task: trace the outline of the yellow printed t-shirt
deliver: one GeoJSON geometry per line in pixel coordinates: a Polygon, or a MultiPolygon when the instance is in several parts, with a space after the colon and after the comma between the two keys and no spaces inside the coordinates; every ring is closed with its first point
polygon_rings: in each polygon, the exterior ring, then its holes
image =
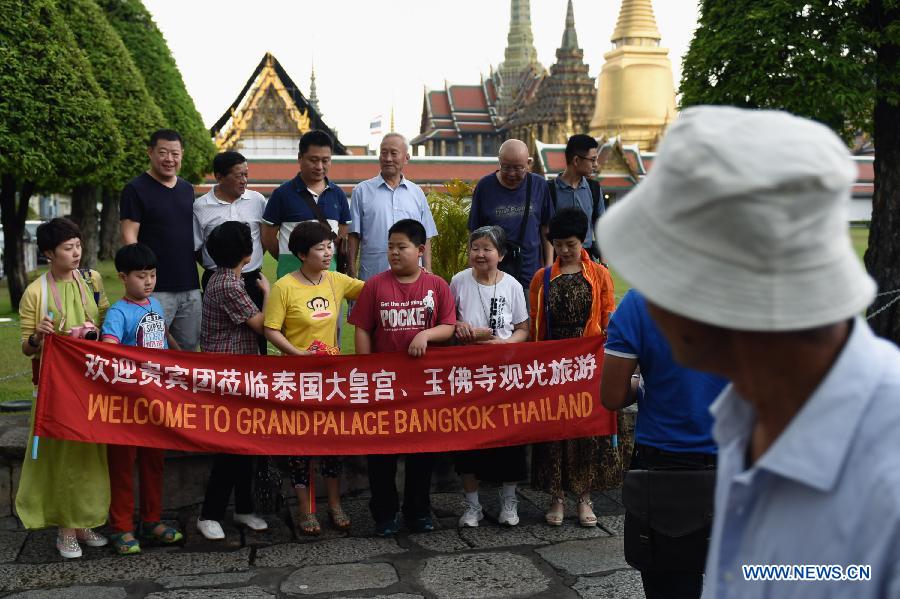
{"type": "Polygon", "coordinates": [[[280,330],[291,344],[298,349],[305,352],[316,339],[332,347],[336,345],[335,339],[341,303],[345,298],[355,300],[363,288],[364,282],[336,272],[326,271],[319,285],[309,285],[299,282],[292,273],[280,278],[274,285],[267,301],[264,316],[264,327],[280,330]]]}

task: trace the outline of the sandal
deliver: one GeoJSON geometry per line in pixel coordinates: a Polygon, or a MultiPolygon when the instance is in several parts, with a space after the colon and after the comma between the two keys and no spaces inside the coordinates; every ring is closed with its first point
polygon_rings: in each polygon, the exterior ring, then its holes
{"type": "Polygon", "coordinates": [[[555,526],[561,526],[564,519],[564,511],[565,499],[561,497],[553,497],[551,503],[551,511],[548,511],[545,515],[545,520],[548,525],[555,526]],[[558,512],[552,510],[552,509],[556,504],[563,506],[563,509],[558,512]]]}
{"type": "Polygon", "coordinates": [[[588,510],[588,513],[582,514],[579,506],[579,517],[578,517],[580,525],[587,528],[596,527],[598,520],[592,509],[593,503],[591,499],[578,498],[578,504],[587,506],[588,510]]]}
{"type": "Polygon", "coordinates": [[[163,522],[141,522],[138,533],[142,538],[151,540],[165,544],[174,544],[184,539],[183,534],[177,530],[167,525],[163,522]],[[161,526],[162,530],[158,530],[161,526]]]}
{"type": "Polygon", "coordinates": [[[331,522],[334,527],[340,530],[348,530],[351,526],[351,521],[344,511],[341,507],[333,508],[329,507],[327,511],[331,522]]]}
{"type": "Polygon", "coordinates": [[[321,532],[321,527],[314,513],[309,513],[304,515],[302,519],[298,519],[298,524],[300,529],[305,535],[312,536],[318,536],[321,532]]]}
{"type": "Polygon", "coordinates": [[[129,531],[127,532],[110,534],[109,538],[111,545],[118,555],[132,555],[141,553],[141,548],[139,542],[134,536],[133,532],[129,531]],[[131,535],[130,539],[125,539],[125,535],[131,535]]]}

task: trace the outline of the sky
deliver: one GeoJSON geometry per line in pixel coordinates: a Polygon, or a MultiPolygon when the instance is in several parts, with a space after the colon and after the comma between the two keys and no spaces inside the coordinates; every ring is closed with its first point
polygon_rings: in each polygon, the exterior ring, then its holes
{"type": "MultiPolygon", "coordinates": [[[[446,79],[449,83],[472,84],[502,61],[509,24],[510,0],[252,0],[143,0],[166,39],[197,108],[207,126],[211,126],[231,104],[266,51],[272,52],[307,97],[311,67],[314,63],[319,103],[325,121],[345,144],[369,144],[369,123],[372,116],[382,114],[387,128],[392,105],[395,113],[395,129],[411,138],[419,133],[424,88],[442,88],[446,79]]],[[[603,54],[611,49],[610,40],[622,0],[573,0],[577,34],[592,76],[597,76],[603,63],[603,54]]],[[[669,48],[677,88],[682,60],[697,24],[698,0],[654,0],[654,9],[664,48],[669,48]]],[[[531,0],[532,29],[539,60],[546,68],[553,64],[563,33],[567,0],[531,0]]]]}

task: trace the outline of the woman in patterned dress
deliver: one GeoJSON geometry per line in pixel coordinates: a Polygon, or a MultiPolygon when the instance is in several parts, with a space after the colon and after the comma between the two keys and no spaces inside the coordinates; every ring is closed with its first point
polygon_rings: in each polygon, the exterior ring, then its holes
{"type": "MultiPolygon", "coordinates": [[[[588,228],[588,217],[578,207],[559,210],[549,223],[548,239],[552,242],[557,257],[550,269],[549,286],[545,287],[545,268],[536,272],[530,285],[531,338],[535,340],[562,339],[590,336],[605,336],[610,314],[614,309],[614,293],[612,280],[606,267],[592,261],[583,244],[588,228]]],[[[592,508],[591,492],[606,490],[621,485],[622,465],[619,451],[614,445],[612,437],[602,436],[534,444],[532,456],[532,487],[550,493],[553,499],[545,518],[548,525],[559,526],[563,523],[565,498],[567,491],[577,497],[579,523],[586,527],[596,526],[597,520],[592,508]]]]}

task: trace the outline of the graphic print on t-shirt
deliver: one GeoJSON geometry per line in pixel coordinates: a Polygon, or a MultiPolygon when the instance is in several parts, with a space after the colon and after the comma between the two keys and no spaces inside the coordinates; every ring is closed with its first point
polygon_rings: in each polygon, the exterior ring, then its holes
{"type": "Polygon", "coordinates": [[[426,294],[421,300],[395,301],[385,300],[380,302],[379,309],[382,329],[386,331],[406,331],[427,329],[433,327],[435,304],[434,290],[429,289],[426,294]]]}
{"type": "Polygon", "coordinates": [[[135,332],[136,346],[141,347],[159,349],[165,349],[166,334],[165,323],[163,316],[153,311],[149,311],[139,319],[135,332]]]}
{"type": "Polygon", "coordinates": [[[490,309],[489,324],[488,326],[495,332],[504,328],[506,325],[504,314],[507,307],[508,302],[506,298],[502,296],[498,297],[490,298],[490,309]]]}
{"type": "Polygon", "coordinates": [[[330,318],[333,313],[328,310],[330,303],[326,298],[319,296],[313,298],[306,303],[307,308],[311,311],[310,317],[315,320],[321,320],[330,318]]]}

